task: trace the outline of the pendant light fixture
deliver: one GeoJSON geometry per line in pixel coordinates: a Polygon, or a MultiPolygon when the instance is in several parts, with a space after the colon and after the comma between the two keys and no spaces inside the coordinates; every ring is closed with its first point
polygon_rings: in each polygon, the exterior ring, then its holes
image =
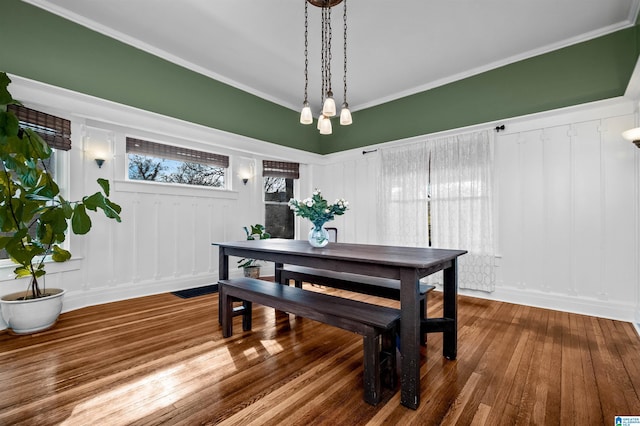
{"type": "Polygon", "coordinates": [[[331,50],[332,33],[331,22],[331,7],[344,2],[343,20],[344,40],[343,44],[344,52],[344,74],[343,78],[344,92],[344,99],[340,116],[340,125],[348,125],[352,123],[351,114],[349,110],[346,96],[347,88],[347,0],[305,0],[305,31],[304,35],[305,49],[305,66],[304,70],[305,78],[304,100],[299,123],[306,124],[312,124],[313,120],[308,100],[308,3],[321,8],[321,100],[322,110],[318,119],[317,128],[321,134],[332,134],[331,117],[336,116],[336,105],[333,95],[332,88],[331,61],[332,57],[331,50]]]}

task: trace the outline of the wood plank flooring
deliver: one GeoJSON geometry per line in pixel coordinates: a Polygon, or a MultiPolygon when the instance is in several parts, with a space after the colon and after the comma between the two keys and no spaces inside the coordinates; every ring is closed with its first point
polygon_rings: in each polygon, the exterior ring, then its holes
{"type": "MultiPolygon", "coordinates": [[[[0,425],[195,425],[199,424],[248,425],[392,425],[610,425],[616,415],[640,415],[640,340],[631,324],[616,321],[460,296],[458,361],[446,361],[441,355],[441,334],[431,334],[423,353],[421,372],[421,406],[415,411],[399,405],[399,392],[387,392],[378,407],[369,406],[362,399],[362,337],[339,329],[255,306],[253,332],[242,333],[239,316],[233,337],[223,340],[217,320],[217,294],[182,300],[168,293],[77,310],[63,314],[54,329],[31,336],[15,336],[0,331],[0,425]]],[[[431,293],[428,310],[435,316],[441,315],[442,301],[440,293],[431,293]]],[[[395,307],[397,302],[359,295],[359,299],[395,307]]],[[[336,295],[345,292],[326,290],[336,295]]]]}

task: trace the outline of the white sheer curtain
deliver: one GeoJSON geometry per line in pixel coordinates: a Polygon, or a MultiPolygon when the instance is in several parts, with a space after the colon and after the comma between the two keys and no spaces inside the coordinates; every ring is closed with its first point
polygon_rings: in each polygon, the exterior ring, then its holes
{"type": "MultiPolygon", "coordinates": [[[[459,258],[459,285],[463,288],[487,291],[493,291],[495,287],[492,205],[492,182],[493,156],[491,138],[488,131],[472,133],[431,140],[411,145],[381,149],[381,169],[379,197],[379,227],[383,243],[425,247],[429,245],[429,204],[431,219],[431,246],[438,248],[453,248],[469,250],[467,254],[459,258]]],[[[430,280],[436,282],[442,278],[437,275],[430,280]]]]}
{"type": "Polygon", "coordinates": [[[429,150],[424,143],[421,143],[380,150],[381,170],[379,181],[378,202],[379,202],[378,229],[382,244],[393,245],[418,246],[428,246],[428,216],[427,203],[429,155],[429,150]]]}

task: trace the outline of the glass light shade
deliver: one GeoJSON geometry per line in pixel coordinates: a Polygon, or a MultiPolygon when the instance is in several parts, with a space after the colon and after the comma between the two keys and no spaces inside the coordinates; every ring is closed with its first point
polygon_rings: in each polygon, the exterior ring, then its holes
{"type": "Polygon", "coordinates": [[[332,117],[336,115],[336,105],[331,92],[328,92],[324,103],[323,106],[322,114],[326,117],[332,117]]]}
{"type": "Polygon", "coordinates": [[[344,104],[341,110],[340,117],[340,124],[343,125],[348,125],[352,124],[352,119],[350,111],[347,106],[348,105],[344,104]]]}
{"type": "Polygon", "coordinates": [[[318,118],[317,123],[317,130],[320,130],[322,125],[322,121],[326,119],[326,117],[321,113],[318,118]]]}
{"type": "Polygon", "coordinates": [[[626,139],[626,140],[633,141],[640,140],[640,127],[635,128],[622,132],[622,137],[626,139]]]}
{"type": "Polygon", "coordinates": [[[332,127],[330,118],[324,117],[320,126],[320,134],[323,135],[327,135],[332,134],[332,127]]]}
{"type": "Polygon", "coordinates": [[[313,120],[312,113],[309,104],[305,101],[300,117],[300,123],[305,125],[312,124],[313,120]]]}

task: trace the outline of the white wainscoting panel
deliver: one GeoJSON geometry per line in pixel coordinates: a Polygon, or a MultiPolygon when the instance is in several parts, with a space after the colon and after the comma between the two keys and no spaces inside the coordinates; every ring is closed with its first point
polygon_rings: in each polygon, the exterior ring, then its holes
{"type": "MultiPolygon", "coordinates": [[[[462,291],[474,296],[637,322],[640,315],[639,228],[639,156],[635,146],[621,137],[621,132],[634,126],[635,116],[630,102],[621,99],[618,103],[595,103],[590,108],[570,109],[519,119],[495,136],[496,242],[496,291],[492,293],[462,291]]],[[[318,168],[314,178],[327,194],[349,198],[352,208],[337,224],[340,242],[385,243],[376,239],[376,216],[378,163],[376,153],[362,155],[353,151],[330,155],[329,163],[318,168]]]]}

